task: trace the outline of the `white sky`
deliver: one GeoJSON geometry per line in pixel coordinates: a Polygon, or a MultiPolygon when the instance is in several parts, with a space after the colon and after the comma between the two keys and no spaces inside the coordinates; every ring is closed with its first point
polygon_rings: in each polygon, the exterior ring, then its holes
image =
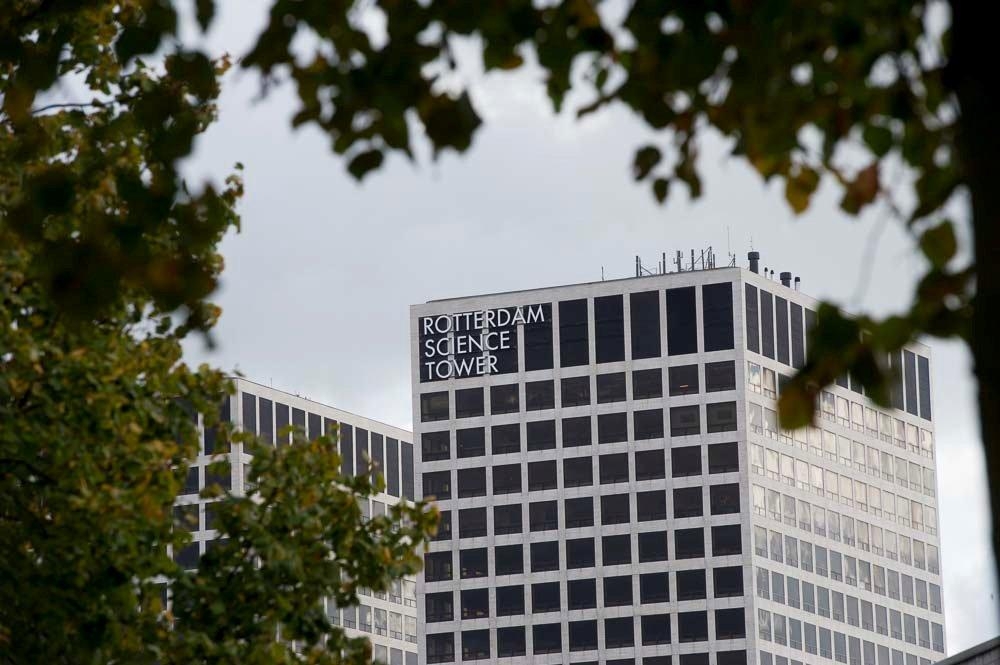
{"type": "MultiPolygon", "coordinates": [[[[580,282],[633,275],[636,253],[652,268],[661,253],[712,246],[722,263],[731,250],[742,266],[751,243],[762,255],[762,266],[801,275],[805,293],[882,314],[906,306],[922,265],[905,233],[877,210],[855,220],[837,212],[837,192],[826,182],[806,215],[793,217],[778,186],[766,186],[744,163],[726,158],[721,140],[705,141],[701,161],[706,196],[692,204],[681,186],[673,188],[668,206],[657,207],[646,185],[636,186],[628,175],[634,149],[652,137],[639,121],[618,108],[578,124],[568,115],[557,118],[548,110],[537,75],[474,77],[473,99],[487,119],[468,155],[413,165],[396,157],[359,187],[329,149],[329,141],[313,129],[291,132],[292,92],[287,86],[256,105],[257,80],[239,72],[228,77],[218,122],[199,143],[188,172],[220,181],[237,161],[245,163],[246,196],[241,204],[242,232],[228,236],[221,247],[227,266],[216,300],[225,311],[214,335],[218,346],[210,352],[199,341],[188,345],[188,360],[240,371],[254,380],[411,430],[408,305],[438,298],[580,282]]],[[[996,583],[989,554],[987,498],[969,354],[957,343],[924,340],[932,346],[948,652],[954,653],[1000,633],[996,583]]],[[[265,19],[267,0],[226,0],[209,41],[216,52],[244,53],[265,19]]]]}

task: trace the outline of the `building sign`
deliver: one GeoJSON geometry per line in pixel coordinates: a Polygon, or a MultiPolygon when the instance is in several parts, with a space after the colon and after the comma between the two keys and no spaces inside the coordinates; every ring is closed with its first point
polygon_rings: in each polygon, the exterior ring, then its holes
{"type": "Polygon", "coordinates": [[[420,319],[421,352],[422,374],[431,380],[479,376],[495,373],[497,369],[497,352],[516,348],[516,325],[544,322],[544,310],[542,304],[499,309],[483,310],[426,317],[420,319]]]}

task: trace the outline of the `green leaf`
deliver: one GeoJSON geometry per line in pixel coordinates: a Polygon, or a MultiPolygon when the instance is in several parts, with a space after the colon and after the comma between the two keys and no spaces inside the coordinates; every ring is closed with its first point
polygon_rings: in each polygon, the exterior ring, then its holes
{"type": "Polygon", "coordinates": [[[811,197],[816,190],[820,181],[818,173],[811,168],[802,165],[796,175],[790,176],[786,179],[785,197],[795,213],[800,214],[808,208],[811,197]]]}
{"type": "Polygon", "coordinates": [[[370,172],[378,168],[382,164],[384,157],[382,151],[375,149],[371,149],[360,153],[353,157],[348,165],[348,170],[355,179],[360,181],[370,172]]]}
{"type": "Polygon", "coordinates": [[[939,224],[926,230],[920,237],[920,246],[921,250],[935,268],[943,268],[955,255],[957,251],[957,241],[953,225],[948,219],[939,224]]]}
{"type": "Polygon", "coordinates": [[[215,15],[215,4],[214,0],[196,0],[196,18],[199,25],[203,31],[207,30],[215,15]]]}
{"type": "Polygon", "coordinates": [[[882,157],[886,155],[893,146],[893,135],[890,129],[877,125],[867,124],[864,129],[862,136],[865,143],[877,157],[882,157]]]}
{"type": "Polygon", "coordinates": [[[656,178],[653,183],[653,189],[654,195],[658,203],[662,204],[666,199],[669,193],[670,179],[666,178],[656,178]]]}
{"type": "Polygon", "coordinates": [[[644,179],[661,160],[662,154],[658,148],[651,145],[640,148],[635,155],[633,165],[633,176],[636,181],[644,179]]]}

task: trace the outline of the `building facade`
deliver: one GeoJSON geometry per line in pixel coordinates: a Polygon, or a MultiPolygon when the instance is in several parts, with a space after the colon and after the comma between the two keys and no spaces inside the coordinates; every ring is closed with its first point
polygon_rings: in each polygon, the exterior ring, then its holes
{"type": "MultiPolygon", "coordinates": [[[[277,445],[289,444],[289,439],[280,440],[279,432],[292,424],[312,438],[331,432],[333,426],[339,424],[339,449],[342,454],[342,472],[348,475],[366,470],[369,458],[381,468],[386,481],[384,492],[360,501],[364,516],[384,515],[387,507],[414,497],[414,459],[411,432],[239,378],[233,378],[236,392],[224,400],[221,409],[221,420],[234,423],[237,430],[253,432],[269,443],[277,445]]],[[[358,607],[340,608],[325,600],[325,610],[332,623],[342,627],[350,637],[366,637],[372,642],[374,659],[388,665],[417,665],[417,602],[415,577],[396,581],[388,593],[363,590],[358,607]]],[[[199,414],[197,421],[202,450],[190,469],[184,489],[175,506],[175,521],[192,531],[193,540],[185,549],[174,553],[176,561],[191,568],[196,567],[199,558],[219,535],[213,528],[212,500],[200,498],[199,493],[206,485],[216,483],[239,495],[248,489],[246,478],[251,460],[241,444],[233,444],[227,454],[230,464],[230,473],[214,476],[208,467],[219,459],[215,429],[204,427],[204,419],[199,414]]]]}
{"type": "Polygon", "coordinates": [[[776,400],[784,379],[805,363],[807,331],[815,323],[817,302],[795,289],[741,268],[722,268],[429,302],[411,307],[412,376],[418,496],[437,498],[443,521],[418,580],[420,663],[471,661],[634,665],[791,665],[837,663],[856,665],[929,665],[945,653],[928,349],[916,345],[890,360],[902,372],[893,387],[894,409],[877,408],[847,378],[823,393],[815,427],[788,433],[777,426],[776,400]]]}

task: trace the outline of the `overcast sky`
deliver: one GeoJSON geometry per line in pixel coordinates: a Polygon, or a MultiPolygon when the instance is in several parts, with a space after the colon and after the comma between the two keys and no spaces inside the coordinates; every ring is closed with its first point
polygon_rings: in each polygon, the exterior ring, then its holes
{"type": "MultiPolygon", "coordinates": [[[[721,140],[703,142],[704,198],[691,203],[677,186],[667,207],[657,207],[647,187],[634,185],[628,173],[635,146],[652,137],[633,116],[617,108],[581,123],[550,113],[537,75],[471,77],[473,100],[487,120],[468,155],[414,165],[396,157],[362,185],[356,184],[328,149],[329,141],[315,130],[291,131],[292,91],[286,87],[256,105],[257,79],[237,72],[227,78],[219,122],[200,141],[188,173],[220,181],[237,160],[245,165],[246,195],[241,204],[242,230],[227,237],[221,248],[227,264],[216,300],[225,312],[215,332],[217,347],[210,352],[199,342],[188,344],[188,360],[208,362],[260,382],[411,430],[408,305],[433,299],[589,281],[633,275],[636,253],[652,268],[662,252],[713,247],[721,263],[731,250],[741,266],[752,243],[766,267],[801,275],[803,292],[848,305],[851,310],[885,313],[905,307],[922,266],[908,237],[878,210],[855,220],[837,212],[837,192],[826,182],[806,215],[793,218],[778,186],[767,186],[742,162],[727,159],[721,140]]],[[[968,353],[957,343],[926,340],[932,348],[948,651],[954,653],[1000,633],[997,592],[989,554],[987,497],[968,353]]],[[[264,0],[224,1],[210,41],[213,50],[242,54],[266,18],[264,0]]]]}

